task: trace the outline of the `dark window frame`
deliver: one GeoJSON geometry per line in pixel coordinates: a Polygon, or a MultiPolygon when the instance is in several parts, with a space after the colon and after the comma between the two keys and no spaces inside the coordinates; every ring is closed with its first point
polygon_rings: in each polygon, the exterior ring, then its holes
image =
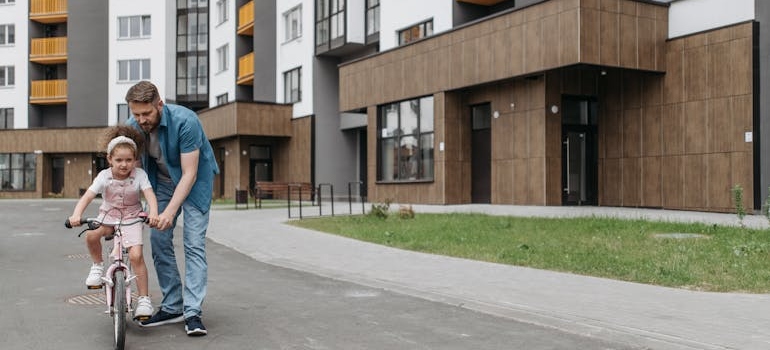
{"type": "Polygon", "coordinates": [[[377,173],[376,178],[378,183],[431,182],[435,177],[435,127],[434,122],[435,116],[433,96],[429,95],[413,99],[390,103],[378,106],[377,128],[377,173]],[[411,110],[412,114],[417,119],[405,124],[406,113],[402,110],[407,104],[411,110]],[[397,125],[388,125],[387,120],[389,112],[395,114],[397,125]],[[431,116],[423,115],[424,110],[422,104],[429,104],[431,116]],[[414,144],[411,148],[403,146],[410,138],[414,144]],[[387,149],[391,148],[395,151],[386,155],[390,158],[387,163],[385,159],[387,149]],[[401,130],[406,125],[415,127],[411,130],[401,130]],[[429,120],[431,125],[423,125],[423,120],[429,120]]]}
{"type": "Polygon", "coordinates": [[[302,77],[301,66],[293,69],[283,72],[284,78],[284,103],[294,103],[301,102],[302,98],[302,88],[301,90],[302,82],[302,77]],[[294,82],[294,78],[295,74],[297,83],[295,87],[289,82],[294,82]]]}
{"type": "Polygon", "coordinates": [[[420,22],[398,31],[398,45],[401,46],[425,38],[432,36],[434,34],[433,25],[433,18],[420,22]]]}
{"type": "Polygon", "coordinates": [[[0,153],[0,191],[36,191],[36,168],[37,158],[34,153],[0,153]]]}

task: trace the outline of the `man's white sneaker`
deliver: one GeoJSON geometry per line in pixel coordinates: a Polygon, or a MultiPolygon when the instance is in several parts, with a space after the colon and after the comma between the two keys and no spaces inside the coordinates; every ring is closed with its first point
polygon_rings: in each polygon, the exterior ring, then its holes
{"type": "Polygon", "coordinates": [[[102,279],[103,271],[103,265],[94,263],[91,267],[89,274],[85,282],[86,286],[90,289],[98,289],[102,287],[103,283],[102,279]]]}
{"type": "Polygon", "coordinates": [[[149,296],[139,296],[137,301],[137,305],[134,314],[134,319],[139,320],[144,320],[149,319],[152,315],[154,310],[149,296]]]}

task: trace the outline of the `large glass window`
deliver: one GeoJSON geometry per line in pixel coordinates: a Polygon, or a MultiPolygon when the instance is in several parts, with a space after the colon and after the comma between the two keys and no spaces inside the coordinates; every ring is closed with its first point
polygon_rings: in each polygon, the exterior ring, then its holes
{"type": "Polygon", "coordinates": [[[13,129],[14,117],[14,109],[12,108],[0,108],[0,129],[13,129]]]}
{"type": "Polygon", "coordinates": [[[10,45],[15,44],[15,24],[0,24],[0,45],[10,45]]]}
{"type": "Polygon", "coordinates": [[[322,46],[326,45],[333,40],[339,38],[344,37],[345,33],[345,6],[346,0],[316,0],[316,46],[322,46]]]}
{"type": "Polygon", "coordinates": [[[433,34],[433,19],[425,21],[400,31],[398,32],[399,38],[399,45],[403,45],[422,38],[430,36],[433,34]]]}
{"type": "Polygon", "coordinates": [[[295,103],[301,101],[301,67],[299,67],[284,73],[284,103],[295,103]]]}
{"type": "Polygon", "coordinates": [[[135,59],[133,60],[118,60],[118,82],[133,82],[141,80],[148,80],[151,78],[150,71],[150,59],[135,59]]]}
{"type": "Polygon", "coordinates": [[[366,21],[366,35],[372,35],[380,32],[380,0],[367,0],[366,21]]]}
{"type": "Polygon", "coordinates": [[[15,85],[15,70],[14,66],[0,66],[0,87],[9,87],[15,85]]]}
{"type": "Polygon", "coordinates": [[[151,36],[151,19],[150,15],[144,15],[140,16],[134,16],[118,17],[118,38],[122,39],[139,38],[147,38],[151,36]]]}
{"type": "Polygon", "coordinates": [[[433,96],[383,105],[379,107],[378,128],[378,181],[411,181],[432,180],[434,175],[434,163],[433,96]]]}
{"type": "Polygon", "coordinates": [[[302,5],[295,7],[283,14],[284,19],[285,33],[285,42],[293,40],[300,37],[302,33],[301,19],[302,5]]]}
{"type": "Polygon", "coordinates": [[[21,190],[28,191],[34,191],[36,187],[36,174],[35,170],[36,164],[36,156],[32,153],[0,153],[0,183],[1,185],[0,190],[5,191],[21,190]]]}

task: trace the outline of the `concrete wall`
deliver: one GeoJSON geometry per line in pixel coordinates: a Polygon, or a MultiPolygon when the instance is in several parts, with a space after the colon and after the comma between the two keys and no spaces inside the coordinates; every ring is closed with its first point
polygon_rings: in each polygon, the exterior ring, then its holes
{"type": "Polygon", "coordinates": [[[108,72],[108,43],[109,2],[97,0],[68,2],[69,12],[68,25],[68,32],[67,93],[68,97],[67,110],[67,126],[72,127],[97,126],[104,126],[108,124],[108,85],[109,81],[108,72]]]}

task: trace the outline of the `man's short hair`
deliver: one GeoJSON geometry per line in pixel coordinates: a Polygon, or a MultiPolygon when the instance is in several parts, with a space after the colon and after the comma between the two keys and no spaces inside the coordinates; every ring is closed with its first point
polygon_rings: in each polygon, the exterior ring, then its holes
{"type": "Polygon", "coordinates": [[[135,102],[142,103],[152,103],[156,101],[160,98],[158,90],[156,86],[152,83],[148,81],[141,81],[131,87],[128,91],[125,98],[127,103],[135,102]]]}

